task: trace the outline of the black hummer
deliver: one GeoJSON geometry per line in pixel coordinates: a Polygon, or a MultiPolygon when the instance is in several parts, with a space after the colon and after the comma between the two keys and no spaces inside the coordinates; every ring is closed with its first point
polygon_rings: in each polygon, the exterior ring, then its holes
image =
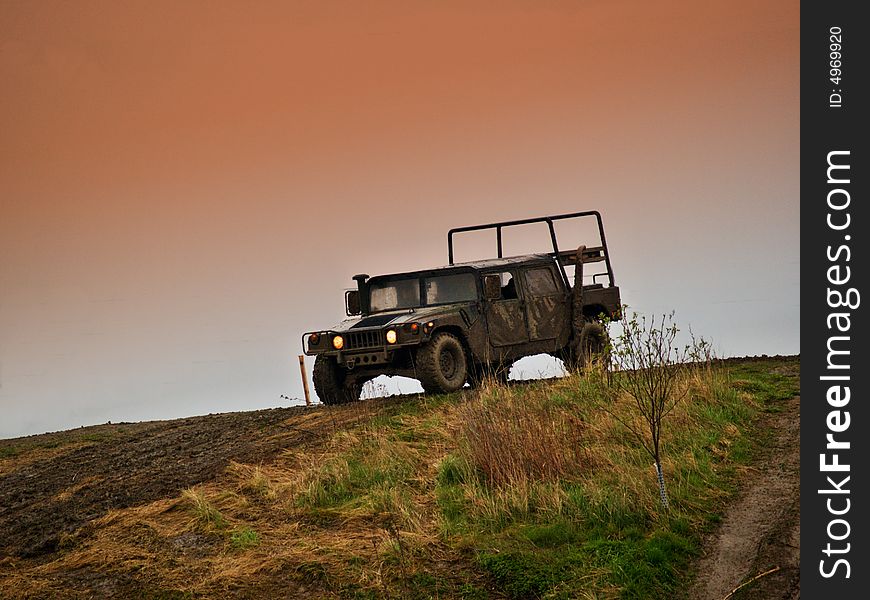
{"type": "Polygon", "coordinates": [[[331,329],[305,333],[302,340],[304,353],[316,356],[313,374],[314,387],[322,403],[337,404],[358,399],[363,384],[379,375],[401,375],[419,379],[425,391],[446,392],[457,390],[467,382],[473,385],[487,372],[505,378],[511,363],[522,357],[546,352],[562,359],[570,369],[583,365],[591,354],[602,351],[607,343],[607,333],[601,319],[620,319],[620,295],[612,273],[601,217],[597,211],[583,212],[457,228],[448,231],[449,265],[432,269],[372,277],[356,274],[357,289],[345,293],[347,319],[331,329]],[[553,252],[503,258],[502,235],[503,228],[534,223],[548,224],[553,252]],[[495,229],[498,258],[458,264],[453,261],[453,238],[456,233],[495,229]],[[553,221],[590,217],[597,219],[598,245],[562,251],[558,245],[553,221]],[[584,286],[584,264],[604,263],[584,286]],[[574,267],[573,277],[565,268],[574,267]]]}

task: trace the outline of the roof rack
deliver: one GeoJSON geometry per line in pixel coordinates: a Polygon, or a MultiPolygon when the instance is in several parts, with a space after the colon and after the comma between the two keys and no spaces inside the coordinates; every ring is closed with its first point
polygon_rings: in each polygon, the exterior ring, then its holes
{"type": "Polygon", "coordinates": [[[583,263],[604,261],[611,286],[616,284],[612,270],[601,216],[598,211],[585,211],[580,212],[485,224],[453,228],[448,231],[448,257],[450,266],[454,264],[453,236],[457,233],[494,229],[496,230],[497,258],[503,258],[502,230],[508,227],[526,225],[536,223],[547,223],[549,230],[553,251],[548,254],[557,258],[563,266],[572,264],[576,253],[576,249],[566,250],[560,250],[555,232],[554,221],[588,217],[596,217],[601,246],[587,247],[583,254],[583,263]]]}

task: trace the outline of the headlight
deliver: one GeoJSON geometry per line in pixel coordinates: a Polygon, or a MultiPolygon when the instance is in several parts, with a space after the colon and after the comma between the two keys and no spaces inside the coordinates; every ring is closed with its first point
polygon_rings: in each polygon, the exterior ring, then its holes
{"type": "Polygon", "coordinates": [[[342,349],[344,345],[344,341],[342,336],[338,335],[333,338],[332,342],[335,349],[340,350],[342,349]]]}
{"type": "Polygon", "coordinates": [[[320,334],[318,333],[311,333],[309,337],[309,344],[312,345],[316,345],[319,343],[320,339],[320,334]]]}
{"type": "Polygon", "coordinates": [[[390,344],[395,344],[397,340],[397,334],[395,330],[391,329],[386,332],[386,341],[390,344]]]}

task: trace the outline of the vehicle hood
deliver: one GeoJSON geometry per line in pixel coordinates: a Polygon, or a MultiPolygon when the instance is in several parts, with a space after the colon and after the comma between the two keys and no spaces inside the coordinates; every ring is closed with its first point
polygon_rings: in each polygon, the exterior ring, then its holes
{"type": "Polygon", "coordinates": [[[453,312],[463,307],[469,306],[471,302],[458,303],[442,305],[371,314],[366,316],[347,318],[329,330],[339,332],[361,328],[382,328],[391,325],[399,325],[411,322],[424,322],[435,318],[440,315],[453,312]]]}

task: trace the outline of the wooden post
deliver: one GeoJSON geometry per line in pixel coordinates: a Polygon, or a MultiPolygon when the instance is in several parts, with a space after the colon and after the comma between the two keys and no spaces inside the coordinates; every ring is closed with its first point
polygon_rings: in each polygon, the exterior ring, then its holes
{"type": "Polygon", "coordinates": [[[301,374],[306,405],[310,407],[311,402],[306,370],[304,359],[304,355],[300,355],[298,356],[301,374]]]}

